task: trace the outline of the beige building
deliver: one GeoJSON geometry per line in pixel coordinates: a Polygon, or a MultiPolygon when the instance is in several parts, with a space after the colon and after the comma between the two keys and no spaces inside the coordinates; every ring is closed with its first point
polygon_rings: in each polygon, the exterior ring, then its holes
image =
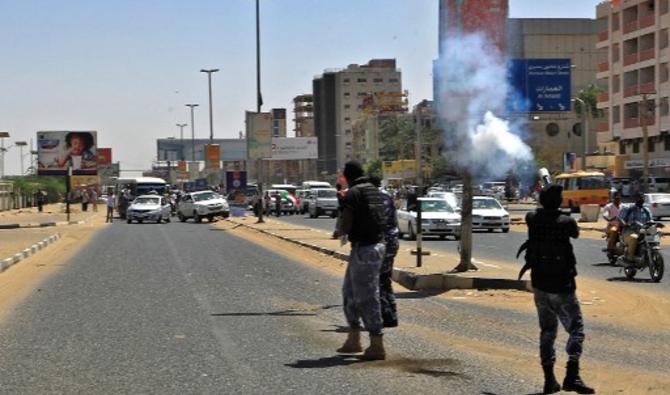
{"type": "Polygon", "coordinates": [[[596,9],[597,18],[603,25],[598,35],[597,48],[605,52],[599,61],[597,74],[599,85],[605,90],[599,97],[598,107],[606,111],[608,117],[597,125],[597,141],[602,150],[606,148],[617,154],[618,159],[614,165],[616,176],[641,176],[643,167],[644,129],[647,130],[650,174],[658,176],[670,174],[670,114],[668,102],[670,91],[670,40],[669,36],[670,14],[668,0],[614,0],[601,2],[596,9]],[[648,104],[642,105],[645,98],[648,104]]]}
{"type": "MultiPolygon", "coordinates": [[[[293,100],[294,108],[295,137],[315,137],[314,122],[314,118],[313,95],[309,94],[297,95],[293,100]]],[[[317,173],[317,161],[311,159],[307,160],[298,160],[298,178],[301,180],[315,180],[318,178],[317,173]]]]}
{"type": "Polygon", "coordinates": [[[314,109],[315,131],[316,135],[319,139],[319,170],[326,173],[333,174],[349,160],[354,159],[353,142],[353,124],[363,113],[366,101],[372,100],[376,95],[389,93],[402,94],[401,71],[396,69],[396,59],[374,59],[363,65],[351,64],[346,69],[325,71],[323,75],[316,78],[313,83],[314,89],[314,109]]]}
{"type": "MultiPolygon", "coordinates": [[[[603,51],[596,48],[597,32],[603,29],[594,19],[520,19],[510,18],[508,22],[507,51],[509,58],[571,58],[572,68],[571,72],[572,78],[571,90],[573,98],[588,85],[596,83],[596,71],[600,55],[603,51]]],[[[523,114],[528,120],[526,141],[530,144],[536,157],[546,162],[551,171],[562,171],[562,156],[564,152],[575,152],[580,155],[584,151],[585,141],[581,128],[581,122],[574,110],[565,112],[542,112],[523,114]]],[[[596,136],[597,124],[595,120],[590,122],[587,152],[592,152],[597,149],[596,136]]]]}

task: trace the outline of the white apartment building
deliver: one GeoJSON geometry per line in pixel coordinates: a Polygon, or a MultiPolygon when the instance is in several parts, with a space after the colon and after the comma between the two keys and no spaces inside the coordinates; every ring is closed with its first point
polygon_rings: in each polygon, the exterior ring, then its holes
{"type": "Polygon", "coordinates": [[[604,22],[607,28],[599,33],[596,47],[607,51],[598,64],[597,78],[599,86],[605,90],[598,98],[598,107],[605,111],[606,117],[597,124],[597,142],[601,151],[606,149],[617,154],[613,169],[616,176],[638,176],[642,174],[644,145],[643,136],[643,126],[647,127],[650,175],[670,176],[670,113],[668,103],[670,92],[670,43],[669,37],[670,19],[669,0],[612,0],[602,2],[596,9],[597,19],[604,22]],[[644,97],[649,101],[643,106],[644,97]]]}

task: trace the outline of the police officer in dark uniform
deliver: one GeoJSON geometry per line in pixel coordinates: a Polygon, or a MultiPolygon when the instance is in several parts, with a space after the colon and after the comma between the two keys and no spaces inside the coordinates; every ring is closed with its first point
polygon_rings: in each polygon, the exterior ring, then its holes
{"type": "Polygon", "coordinates": [[[355,161],[350,161],[345,165],[344,174],[350,187],[344,201],[341,224],[341,232],[347,235],[352,245],[343,285],[343,302],[345,316],[349,325],[349,333],[346,341],[337,351],[343,353],[357,353],[362,351],[360,339],[361,319],[370,336],[370,345],[365,351],[361,358],[367,360],[385,360],[385,350],[383,344],[383,323],[381,309],[379,284],[380,278],[380,270],[385,253],[384,234],[386,223],[382,193],[365,177],[361,165],[355,161]]]}
{"type": "Polygon", "coordinates": [[[531,269],[531,279],[541,332],[540,337],[540,355],[545,379],[544,394],[557,393],[561,388],[554,375],[555,353],[554,345],[559,320],[569,335],[566,348],[569,357],[566,375],[562,386],[564,391],[574,391],[580,394],[592,394],[596,392],[584,383],[579,374],[579,360],[582,353],[584,338],[584,328],[582,315],[576,293],[576,259],[569,239],[579,237],[579,229],[574,218],[560,212],[559,208],[562,200],[562,187],[558,185],[549,185],[540,192],[540,202],[543,207],[527,214],[526,221],[528,228],[528,240],[522,248],[527,248],[526,257],[526,264],[519,275],[519,279],[527,269],[531,269]]]}

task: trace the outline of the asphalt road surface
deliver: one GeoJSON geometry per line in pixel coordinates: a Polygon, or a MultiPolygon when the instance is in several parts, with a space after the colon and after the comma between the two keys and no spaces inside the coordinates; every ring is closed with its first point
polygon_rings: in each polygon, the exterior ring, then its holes
{"type": "MultiPolygon", "coordinates": [[[[602,280],[628,282],[633,286],[643,289],[670,293],[670,276],[668,272],[670,268],[670,247],[664,246],[662,251],[666,264],[666,273],[663,280],[659,283],[650,283],[648,271],[639,272],[632,282],[626,279],[620,268],[609,265],[605,253],[601,252],[605,245],[604,239],[596,239],[582,238],[573,241],[573,246],[578,262],[579,275],[602,280]]],[[[527,238],[526,227],[513,226],[511,231],[506,234],[497,231],[493,233],[475,231],[473,239],[473,256],[479,260],[497,260],[516,261],[515,255],[519,247],[527,238]]],[[[301,215],[281,216],[279,219],[294,224],[328,231],[332,231],[335,226],[335,220],[325,216],[314,219],[301,215]]],[[[440,250],[457,252],[459,242],[452,239],[442,241],[434,237],[424,237],[423,250],[440,250]]],[[[401,248],[412,248],[417,242],[404,239],[401,243],[401,248]]],[[[518,261],[520,266],[524,263],[521,256],[518,261]]]]}
{"type": "MultiPolygon", "coordinates": [[[[474,354],[470,355],[431,340],[431,336],[414,336],[409,328],[413,325],[427,325],[425,330],[438,331],[441,335],[464,330],[465,321],[446,322],[433,316],[470,316],[477,313],[505,318],[503,313],[453,302],[436,302],[420,294],[399,295],[406,329],[395,329],[386,334],[389,361],[369,363],[337,356],[334,350],[343,342],[340,287],[341,278],[302,265],[207,224],[186,223],[129,225],[118,222],[104,229],[0,323],[0,393],[26,394],[77,393],[215,394],[228,393],[370,394],[391,393],[404,394],[435,393],[436,388],[451,394],[518,394],[534,392],[540,387],[539,375],[515,374],[474,354]]],[[[507,342],[519,343],[535,354],[534,332],[512,335],[483,329],[476,337],[505,338],[507,342]]],[[[530,330],[535,324],[533,315],[526,315],[530,330]]]]}

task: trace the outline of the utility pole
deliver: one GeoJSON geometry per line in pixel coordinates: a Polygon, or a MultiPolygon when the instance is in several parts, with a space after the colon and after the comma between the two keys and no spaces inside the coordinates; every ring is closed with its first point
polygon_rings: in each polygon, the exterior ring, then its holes
{"type": "Polygon", "coordinates": [[[180,159],[183,161],[185,159],[184,152],[184,144],[183,129],[185,126],[189,126],[185,123],[177,123],[176,126],[178,126],[180,129],[180,136],[181,152],[180,159]]]}
{"type": "Polygon", "coordinates": [[[209,102],[209,110],[210,132],[210,144],[213,144],[213,120],[212,97],[212,90],[211,77],[212,73],[218,72],[220,69],[201,69],[200,72],[207,73],[208,77],[209,102]]]}
{"type": "Polygon", "coordinates": [[[643,148],[642,146],[643,154],[643,191],[647,194],[649,191],[649,161],[648,138],[648,132],[647,121],[646,119],[648,115],[649,106],[647,100],[647,93],[642,93],[642,108],[639,112],[640,116],[640,122],[642,130],[643,138],[643,148]]]}
{"type": "MultiPolygon", "coordinates": [[[[200,105],[198,104],[186,104],[187,107],[190,107],[191,122],[192,138],[192,157],[191,166],[193,166],[195,162],[195,150],[194,119],[194,108],[200,105]]],[[[192,173],[192,171],[190,167],[188,172],[192,173]]]]}
{"type": "Polygon", "coordinates": [[[417,183],[417,189],[416,193],[417,197],[416,211],[417,209],[416,232],[416,250],[411,253],[416,254],[417,260],[417,267],[422,267],[422,256],[431,254],[427,251],[423,251],[422,246],[422,206],[420,198],[423,197],[424,182],[423,177],[423,167],[422,152],[423,154],[422,131],[423,127],[422,120],[422,109],[418,104],[415,110],[415,126],[416,140],[415,155],[417,167],[417,173],[416,177],[417,183]]]}
{"type": "Polygon", "coordinates": [[[24,174],[24,161],[23,148],[28,145],[27,142],[23,141],[18,141],[14,143],[16,144],[15,145],[19,147],[20,163],[20,175],[23,176],[24,174]]]}
{"type": "Polygon", "coordinates": [[[6,151],[4,143],[4,139],[10,137],[10,136],[9,132],[4,131],[0,131],[0,180],[4,178],[5,166],[4,167],[5,161],[4,162],[5,155],[5,151],[6,151]]]}
{"type": "Polygon", "coordinates": [[[582,107],[581,116],[581,122],[583,138],[583,151],[581,163],[582,171],[586,171],[586,156],[587,158],[589,132],[588,123],[588,113],[587,115],[588,108],[586,102],[582,99],[578,97],[575,97],[574,100],[580,102],[582,107]]]}
{"type": "MultiPolygon", "coordinates": [[[[256,0],[256,68],[257,98],[257,114],[261,113],[262,102],[261,87],[260,38],[260,7],[259,0],[256,0]]],[[[260,206],[257,223],[264,223],[263,215],[264,207],[263,184],[263,159],[261,158],[257,160],[257,169],[258,187],[260,206]]]]}

